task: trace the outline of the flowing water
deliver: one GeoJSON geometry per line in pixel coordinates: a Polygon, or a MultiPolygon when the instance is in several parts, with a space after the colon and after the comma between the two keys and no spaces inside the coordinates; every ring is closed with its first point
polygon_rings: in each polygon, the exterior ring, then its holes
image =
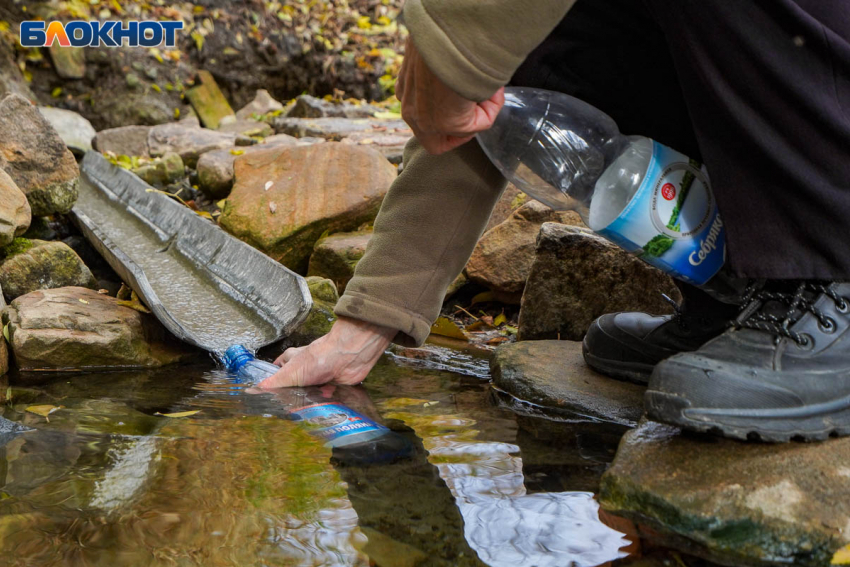
{"type": "Polygon", "coordinates": [[[286,394],[249,395],[213,365],[177,366],[149,372],[11,376],[11,388],[1,387],[3,418],[32,429],[20,434],[8,421],[0,430],[0,565],[33,566],[370,566],[604,566],[628,555],[626,535],[602,522],[593,494],[623,429],[602,424],[553,424],[519,417],[491,402],[487,382],[475,376],[485,374],[486,361],[462,358],[463,373],[449,372],[453,356],[444,352],[436,366],[387,355],[360,388],[324,388],[324,394],[384,423],[408,438],[416,448],[413,458],[387,465],[357,466],[337,464],[328,449],[285,416],[286,394]],[[60,408],[45,418],[34,405],[60,408]],[[172,417],[157,415],[197,410],[192,416],[172,417]]]}

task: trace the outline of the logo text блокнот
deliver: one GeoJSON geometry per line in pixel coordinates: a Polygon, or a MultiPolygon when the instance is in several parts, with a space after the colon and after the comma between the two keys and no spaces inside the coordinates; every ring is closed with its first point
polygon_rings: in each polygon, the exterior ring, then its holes
{"type": "Polygon", "coordinates": [[[20,42],[23,47],[49,47],[56,43],[63,47],[119,47],[123,46],[134,47],[176,47],[176,32],[182,30],[185,25],[182,21],[80,21],[61,22],[29,21],[22,22],[20,26],[20,42]]]}

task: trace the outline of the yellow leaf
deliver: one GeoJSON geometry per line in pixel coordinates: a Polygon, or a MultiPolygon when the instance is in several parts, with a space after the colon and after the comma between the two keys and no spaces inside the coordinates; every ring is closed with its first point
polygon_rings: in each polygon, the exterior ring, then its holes
{"type": "Polygon", "coordinates": [[[392,112],[378,112],[374,114],[374,118],[382,120],[400,120],[402,117],[400,113],[392,112]]]}
{"type": "Polygon", "coordinates": [[[850,565],[850,544],[836,551],[831,561],[831,565],[850,565]]]}
{"type": "Polygon", "coordinates": [[[437,335],[468,341],[468,338],[464,332],[456,324],[446,317],[439,317],[435,323],[431,326],[431,333],[437,335]]]}
{"type": "Polygon", "coordinates": [[[502,313],[496,317],[493,324],[496,327],[506,322],[506,317],[504,313],[502,313]]]}
{"type": "Polygon", "coordinates": [[[11,343],[9,331],[9,324],[7,323],[3,328],[3,336],[5,339],[7,343],[11,343]]]}
{"type": "Polygon", "coordinates": [[[234,149],[229,152],[233,155],[235,156],[239,156],[242,155],[246,152],[243,150],[238,150],[234,149]]]}
{"type": "Polygon", "coordinates": [[[491,302],[495,301],[495,294],[491,291],[486,291],[488,292],[483,292],[476,295],[472,298],[471,303],[473,305],[480,303],[491,302]]]}
{"type": "Polygon", "coordinates": [[[81,298],[78,298],[79,302],[88,305],[89,303],[89,302],[81,298]]]}
{"type": "Polygon", "coordinates": [[[160,86],[156,84],[152,84],[151,87],[153,90],[159,93],[163,92],[162,91],[161,87],[158,87],[160,86]]]}
{"type": "Polygon", "coordinates": [[[218,208],[223,210],[225,206],[227,199],[222,199],[216,203],[216,205],[218,208]]]}
{"type": "Polygon", "coordinates": [[[172,418],[180,418],[192,416],[200,412],[202,410],[192,410],[188,411],[173,413],[164,414],[156,411],[155,415],[172,418]]]}
{"type": "Polygon", "coordinates": [[[34,406],[30,406],[26,408],[26,412],[27,412],[44,417],[49,422],[48,416],[54,412],[63,408],[60,405],[59,407],[50,405],[36,405],[34,406]]]}
{"type": "Polygon", "coordinates": [[[212,216],[209,212],[205,211],[195,211],[198,215],[209,220],[214,220],[212,216]]]}
{"type": "Polygon", "coordinates": [[[174,117],[175,119],[179,119],[181,114],[181,112],[179,108],[175,107],[174,110],[174,117]]]}
{"type": "Polygon", "coordinates": [[[53,90],[51,94],[53,98],[58,98],[62,95],[63,89],[60,87],[58,87],[53,90]]]}

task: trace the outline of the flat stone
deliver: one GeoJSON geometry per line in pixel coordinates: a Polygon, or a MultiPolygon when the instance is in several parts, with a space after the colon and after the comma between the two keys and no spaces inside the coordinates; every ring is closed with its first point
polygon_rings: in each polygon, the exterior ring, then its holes
{"type": "Polygon", "coordinates": [[[339,118],[297,118],[281,117],[274,120],[275,132],[288,134],[298,137],[319,137],[334,141],[339,141],[356,133],[367,133],[371,135],[384,134],[412,134],[407,124],[400,120],[355,119],[339,118]]]}
{"type": "Polygon", "coordinates": [[[9,95],[0,102],[0,132],[13,133],[0,139],[0,169],[5,170],[27,197],[34,216],[45,216],[57,213],[64,214],[69,212],[77,200],[80,173],[74,156],[44,116],[28,100],[16,95],[9,95]]]}
{"type": "Polygon", "coordinates": [[[11,301],[18,297],[34,291],[70,286],[77,286],[97,289],[97,282],[91,272],[76,253],[67,245],[62,242],[49,242],[34,240],[17,239],[10,248],[17,249],[0,262],[0,284],[7,300],[11,301]]]}
{"type": "Polygon", "coordinates": [[[243,119],[237,120],[234,118],[230,120],[223,119],[216,131],[251,137],[258,137],[265,138],[274,134],[274,130],[269,124],[250,119],[243,119]]]}
{"type": "Polygon", "coordinates": [[[177,153],[187,166],[194,167],[201,155],[207,152],[219,149],[230,148],[236,144],[237,134],[219,132],[204,128],[198,128],[178,123],[171,123],[153,127],[149,132],[148,143],[151,157],[160,157],[168,153],[177,153]]]}
{"type": "Polygon", "coordinates": [[[10,244],[16,236],[20,236],[26,232],[31,223],[31,209],[26,197],[20,190],[9,175],[0,168],[0,247],[10,244]]]}
{"type": "Polygon", "coordinates": [[[380,112],[379,108],[369,104],[356,104],[348,102],[336,102],[324,100],[310,95],[300,95],[296,100],[294,105],[287,114],[287,117],[294,118],[318,118],[327,117],[350,118],[369,118],[380,112]]]}
{"type": "Polygon", "coordinates": [[[214,130],[218,128],[222,119],[226,117],[235,115],[233,111],[213,77],[208,71],[199,71],[197,85],[186,92],[186,96],[204,126],[214,130]]]}
{"type": "Polygon", "coordinates": [[[236,112],[236,117],[241,120],[247,119],[251,119],[255,116],[262,116],[275,111],[284,109],[284,105],[272,97],[268,91],[264,89],[257,90],[254,100],[240,110],[236,112]]]}
{"type": "Polygon", "coordinates": [[[474,250],[465,271],[470,280],[500,294],[500,300],[512,303],[519,303],[533,262],[537,236],[544,222],[557,222],[574,225],[584,225],[577,213],[571,211],[565,212],[556,211],[537,201],[530,201],[518,209],[503,222],[485,233],[474,250]]]}
{"type": "Polygon", "coordinates": [[[333,281],[340,293],[343,293],[348,282],[353,276],[355,267],[364,254],[372,235],[371,230],[351,233],[340,233],[329,236],[318,241],[310,258],[307,275],[324,277],[333,281]]]}
{"type": "Polygon", "coordinates": [[[728,565],[786,564],[800,566],[828,566],[834,553],[850,541],[850,438],[814,443],[792,443],[777,445],[738,442],[719,438],[683,435],[678,429],[647,421],[624,437],[612,466],[602,478],[599,500],[605,510],[647,526],[663,544],[728,565]]]}
{"type": "Polygon", "coordinates": [[[38,107],[39,112],[47,119],[65,143],[68,148],[77,154],[81,155],[92,149],[92,141],[97,133],[89,121],[77,113],[69,110],[47,107],[38,107]]]}
{"type": "Polygon", "coordinates": [[[343,139],[342,142],[373,147],[379,151],[393,164],[398,165],[402,162],[404,148],[407,143],[413,136],[411,131],[394,132],[367,131],[363,132],[355,132],[343,139]]]}
{"type": "Polygon", "coordinates": [[[222,227],[297,272],[305,273],[315,244],[322,234],[351,231],[374,219],[385,194],[396,175],[396,168],[375,150],[365,147],[335,143],[325,143],[310,146],[270,148],[243,156],[235,161],[235,184],[219,219],[222,227]]]}
{"type": "Polygon", "coordinates": [[[585,365],[581,351],[581,343],[570,341],[528,341],[506,345],[497,349],[491,361],[491,372],[494,386],[518,400],[532,404],[556,417],[596,420],[631,426],[638,421],[643,411],[643,395],[645,388],[635,384],[614,380],[596,373],[585,365]]]}
{"type": "Polygon", "coordinates": [[[606,313],[638,311],[658,315],[672,312],[672,308],[662,294],[680,302],[681,295],[670,277],[593,233],[589,229],[546,222],[541,228],[537,241],[536,250],[521,303],[518,338],[524,340],[556,339],[581,340],[593,320],[606,313]]]}
{"type": "Polygon", "coordinates": [[[150,157],[150,150],[148,144],[148,139],[152,126],[126,126],[99,131],[93,141],[93,145],[96,150],[104,154],[109,153],[120,155],[143,157],[150,157]]]}
{"type": "Polygon", "coordinates": [[[60,78],[67,79],[81,79],[85,77],[86,73],[86,67],[85,50],[79,48],[59,46],[57,42],[48,48],[55,71],[60,78]]]}
{"type": "Polygon", "coordinates": [[[3,314],[3,323],[8,325],[11,346],[17,366],[22,370],[35,370],[69,368],[77,369],[117,367],[157,367],[183,360],[193,353],[167,332],[154,317],[120,305],[116,299],[85,288],[75,287],[64,288],[33,292],[15,299],[3,314]]]}
{"type": "Polygon", "coordinates": [[[151,93],[124,93],[120,96],[102,97],[97,104],[98,129],[115,128],[130,125],[153,125],[166,124],[173,121],[173,108],[169,103],[168,99],[151,90],[151,93]]]}

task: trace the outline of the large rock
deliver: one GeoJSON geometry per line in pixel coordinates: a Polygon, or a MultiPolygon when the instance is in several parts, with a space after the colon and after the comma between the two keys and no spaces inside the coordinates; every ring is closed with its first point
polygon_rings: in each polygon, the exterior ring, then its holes
{"type": "Polygon", "coordinates": [[[649,527],[643,532],[651,537],[669,536],[663,544],[683,549],[726,565],[765,565],[828,566],[836,550],[850,542],[850,438],[810,444],[794,443],[779,445],[744,443],[716,438],[682,435],[678,429],[651,422],[645,422],[624,436],[612,467],[602,478],[600,500],[603,509],[649,527]]]}
{"type": "Polygon", "coordinates": [[[155,92],[147,94],[135,94],[123,93],[119,96],[109,96],[99,102],[96,116],[99,129],[114,128],[130,125],[156,125],[169,123],[173,120],[174,112],[172,107],[168,104],[167,100],[155,92]]]}
{"type": "Polygon", "coordinates": [[[248,104],[236,113],[236,117],[241,120],[262,116],[275,111],[284,109],[283,104],[273,98],[266,89],[261,89],[256,92],[255,98],[248,104]]]}
{"type": "Polygon", "coordinates": [[[49,107],[38,107],[39,111],[50,123],[70,150],[79,155],[84,154],[92,149],[92,140],[96,136],[96,132],[89,121],[77,113],[72,111],[49,107]]]}
{"type": "Polygon", "coordinates": [[[35,100],[36,98],[26,81],[14,58],[14,50],[0,37],[0,99],[9,94],[15,94],[29,100],[35,100]]]}
{"type": "Polygon", "coordinates": [[[477,245],[466,267],[466,273],[470,280],[486,287],[499,294],[501,300],[513,303],[519,303],[523,291],[534,259],[535,242],[543,222],[556,222],[573,225],[583,225],[579,215],[574,212],[558,212],[537,201],[531,201],[518,209],[503,222],[485,233],[477,245]]]}
{"type": "Polygon", "coordinates": [[[0,102],[0,132],[6,133],[0,140],[0,168],[7,172],[28,198],[34,216],[41,216],[69,212],[78,198],[79,169],[73,155],[48,121],[29,101],[17,95],[9,95],[0,102]]]}
{"type": "Polygon", "coordinates": [[[23,234],[31,224],[31,209],[26,197],[20,190],[9,175],[0,169],[0,247],[4,247],[12,242],[14,238],[23,234]]]}
{"type": "Polygon", "coordinates": [[[334,308],[339,298],[339,293],[332,280],[314,276],[306,278],[313,302],[310,312],[302,324],[291,333],[289,338],[293,346],[303,346],[328,333],[336,320],[334,308]]]}
{"type": "Polygon", "coordinates": [[[148,145],[151,157],[161,157],[168,153],[177,153],[189,167],[194,167],[202,154],[214,150],[234,147],[238,135],[231,133],[225,133],[178,123],[171,123],[153,127],[149,132],[148,145]]]}
{"type": "Polygon", "coordinates": [[[412,134],[407,124],[400,120],[353,119],[339,118],[300,118],[278,117],[273,124],[276,132],[288,134],[298,137],[318,137],[333,141],[339,141],[356,133],[367,133],[372,135],[383,134],[412,134]]]}
{"type": "Polygon", "coordinates": [[[671,278],[585,228],[546,223],[542,226],[537,241],[536,251],[521,304],[518,339],[523,340],[556,339],[581,340],[594,319],[606,313],[625,311],[639,311],[654,314],[672,313],[672,308],[662,294],[680,302],[681,296],[671,278]]]}
{"type": "Polygon", "coordinates": [[[0,284],[7,299],[11,301],[18,297],[34,291],[70,286],[77,286],[97,289],[97,281],[78,255],[68,246],[61,242],[49,242],[34,240],[18,239],[4,250],[9,254],[0,264],[0,284]]]}
{"type": "Polygon", "coordinates": [[[94,149],[102,153],[112,153],[116,155],[122,155],[144,157],[150,157],[150,150],[148,144],[148,139],[152,126],[126,126],[104,130],[97,133],[93,141],[94,149]]]}
{"type": "Polygon", "coordinates": [[[184,359],[190,352],[161,326],[155,317],[118,304],[118,300],[81,287],[66,287],[31,293],[16,299],[4,313],[3,322],[8,325],[11,346],[17,366],[23,370],[69,368],[78,369],[108,367],[157,367],[184,359]]]}
{"type": "Polygon", "coordinates": [[[337,102],[324,100],[310,95],[302,95],[297,98],[295,103],[287,114],[287,117],[294,118],[321,118],[326,117],[349,118],[369,118],[380,112],[379,108],[369,104],[356,104],[348,102],[337,102]]]}
{"type": "Polygon", "coordinates": [[[363,256],[372,234],[370,230],[360,232],[335,234],[322,239],[317,242],[309,262],[307,276],[319,276],[332,280],[341,294],[344,292],[346,285],[353,276],[356,265],[363,256]]]}
{"type": "Polygon", "coordinates": [[[274,130],[270,125],[264,122],[259,122],[255,120],[249,119],[238,120],[231,116],[221,121],[217,131],[227,133],[256,138],[264,138],[274,135],[274,130]]]}
{"type": "Polygon", "coordinates": [[[211,151],[203,154],[198,161],[197,167],[200,190],[210,198],[219,199],[227,196],[232,188],[234,175],[234,163],[238,156],[247,155],[273,147],[294,146],[300,144],[298,139],[288,135],[282,134],[268,137],[262,144],[241,148],[234,148],[211,151]]]}
{"type": "Polygon", "coordinates": [[[625,425],[633,425],[638,421],[643,411],[643,395],[645,388],[635,384],[614,380],[596,373],[588,368],[584,362],[581,351],[581,343],[570,341],[530,341],[501,346],[491,360],[491,372],[494,386],[520,402],[513,408],[522,412],[526,406],[522,402],[530,404],[527,408],[531,414],[542,409],[554,416],[573,420],[586,418],[625,425]]]}
{"type": "Polygon", "coordinates": [[[220,223],[228,231],[300,273],[307,271],[309,257],[316,242],[323,233],[351,231],[374,219],[386,191],[396,176],[395,168],[373,149],[335,143],[325,143],[311,146],[271,148],[242,157],[235,162],[235,184],[222,212],[220,223]]]}

